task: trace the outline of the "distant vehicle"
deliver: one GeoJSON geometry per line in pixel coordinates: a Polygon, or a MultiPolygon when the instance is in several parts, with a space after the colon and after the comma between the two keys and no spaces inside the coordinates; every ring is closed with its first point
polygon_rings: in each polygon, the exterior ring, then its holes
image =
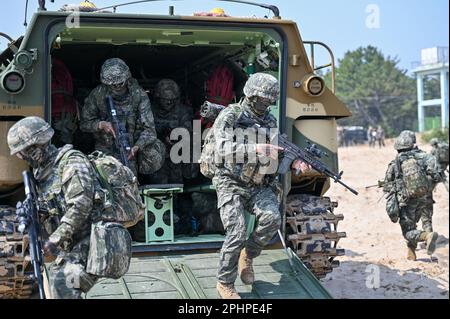
{"type": "Polygon", "coordinates": [[[345,127],[341,127],[342,137],[339,144],[341,146],[348,146],[364,144],[368,141],[367,133],[367,129],[361,126],[343,126],[345,127]]]}

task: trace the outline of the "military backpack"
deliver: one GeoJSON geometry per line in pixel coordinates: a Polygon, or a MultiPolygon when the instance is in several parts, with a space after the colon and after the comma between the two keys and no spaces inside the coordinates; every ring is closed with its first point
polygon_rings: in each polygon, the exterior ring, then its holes
{"type": "MultiPolygon", "coordinates": [[[[116,222],[121,224],[127,228],[133,226],[144,217],[144,205],[138,187],[138,182],[132,171],[118,160],[112,156],[106,155],[98,150],[87,156],[96,172],[97,178],[95,184],[95,201],[99,210],[99,216],[94,216],[94,221],[116,222]]],[[[64,167],[70,155],[78,150],[69,150],[61,159],[59,165],[60,170],[64,167]]]]}
{"type": "MultiPolygon", "coordinates": [[[[97,276],[118,279],[128,271],[131,260],[131,249],[132,239],[126,228],[134,225],[143,218],[144,206],[139,192],[137,180],[132,171],[115,158],[97,151],[87,156],[97,176],[94,182],[95,193],[94,198],[94,208],[91,227],[89,253],[87,260],[86,272],[97,276]]],[[[58,164],[58,168],[61,177],[62,170],[67,163],[70,155],[81,152],[72,149],[65,153],[58,164]]]]}
{"type": "Polygon", "coordinates": [[[402,181],[402,191],[403,195],[402,197],[406,200],[419,198],[425,196],[429,191],[430,187],[430,183],[427,177],[426,173],[424,169],[420,164],[418,160],[412,155],[405,158],[400,158],[398,155],[396,159],[397,163],[397,170],[399,170],[399,176],[402,181]]]}

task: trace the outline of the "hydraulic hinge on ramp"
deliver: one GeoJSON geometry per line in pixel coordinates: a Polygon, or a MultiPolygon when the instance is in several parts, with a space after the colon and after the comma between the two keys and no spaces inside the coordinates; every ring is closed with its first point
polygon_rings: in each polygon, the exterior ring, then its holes
{"type": "Polygon", "coordinates": [[[163,259],[172,275],[174,280],[182,290],[183,292],[182,294],[184,299],[206,299],[207,297],[201,286],[195,277],[191,269],[186,265],[182,263],[177,264],[173,264],[168,258],[163,259]]]}

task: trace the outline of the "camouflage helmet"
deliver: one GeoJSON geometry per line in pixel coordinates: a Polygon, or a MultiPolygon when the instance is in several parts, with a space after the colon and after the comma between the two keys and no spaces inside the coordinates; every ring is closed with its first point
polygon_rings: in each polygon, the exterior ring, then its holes
{"type": "Polygon", "coordinates": [[[160,98],[175,99],[180,97],[180,90],[178,85],[174,80],[170,79],[161,79],[157,84],[155,88],[155,92],[154,95],[156,98],[160,98]]]}
{"type": "Polygon", "coordinates": [[[402,150],[407,150],[413,148],[415,143],[416,143],[416,137],[414,132],[407,130],[403,131],[402,131],[395,141],[394,146],[395,149],[399,151],[402,150]]]}
{"type": "Polygon", "coordinates": [[[45,144],[50,141],[54,134],[54,131],[49,124],[40,117],[31,116],[20,120],[11,127],[8,132],[7,138],[7,142],[9,146],[11,155],[14,155],[19,152],[33,145],[40,145],[45,144]]]}
{"type": "Polygon", "coordinates": [[[151,174],[159,170],[163,165],[165,160],[166,148],[164,144],[158,138],[155,143],[145,146],[142,151],[138,152],[138,163],[139,173],[144,174],[151,174]]]}
{"type": "Polygon", "coordinates": [[[439,140],[438,138],[434,138],[430,140],[430,145],[435,146],[437,146],[439,144],[439,140]]]}
{"type": "Polygon", "coordinates": [[[246,97],[250,97],[257,96],[262,98],[266,98],[274,101],[278,99],[279,95],[279,87],[278,80],[273,76],[269,74],[263,73],[256,73],[252,75],[247,81],[245,85],[243,90],[246,97]]]}
{"type": "Polygon", "coordinates": [[[131,78],[131,73],[129,68],[123,60],[119,58],[112,58],[105,61],[102,66],[101,71],[100,77],[103,84],[107,85],[111,85],[123,83],[131,78]]]}

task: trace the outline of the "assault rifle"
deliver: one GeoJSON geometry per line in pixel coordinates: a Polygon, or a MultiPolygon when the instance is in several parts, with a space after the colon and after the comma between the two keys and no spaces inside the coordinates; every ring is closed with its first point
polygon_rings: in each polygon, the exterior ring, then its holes
{"type": "Polygon", "coordinates": [[[121,161],[125,166],[130,167],[128,159],[128,156],[131,150],[129,143],[128,135],[125,128],[119,121],[117,117],[117,111],[112,96],[108,95],[106,98],[106,102],[110,116],[111,116],[111,122],[116,135],[115,142],[115,147],[119,152],[121,161]]]}
{"type": "Polygon", "coordinates": [[[18,218],[19,224],[18,230],[23,234],[28,229],[30,257],[34,270],[34,277],[38,284],[40,298],[45,299],[43,280],[42,273],[44,265],[44,260],[42,246],[42,241],[39,220],[39,211],[37,203],[37,196],[34,179],[30,172],[24,170],[22,173],[25,189],[26,199],[22,202],[18,202],[16,208],[16,213],[18,218]]]}
{"type": "Polygon", "coordinates": [[[378,180],[377,184],[366,186],[365,189],[367,189],[375,187],[381,188],[384,187],[385,183],[385,181],[383,180],[378,180]]]}
{"type": "Polygon", "coordinates": [[[225,106],[219,104],[215,104],[208,101],[205,101],[201,107],[200,110],[200,116],[207,119],[211,120],[215,120],[219,114],[224,108],[225,110],[225,106]]]}
{"type": "MultiPolygon", "coordinates": [[[[353,194],[358,195],[358,192],[341,181],[343,171],[338,174],[329,169],[326,165],[319,160],[322,156],[328,156],[326,153],[318,149],[316,145],[308,142],[309,146],[303,149],[300,148],[296,145],[288,140],[287,134],[278,134],[278,146],[282,148],[282,152],[283,156],[278,168],[278,174],[284,174],[288,172],[294,160],[299,159],[305,163],[310,165],[316,171],[333,179],[335,183],[339,183],[340,184],[352,192],[353,194]]],[[[238,118],[236,122],[236,127],[247,128],[266,129],[253,119],[244,111],[238,118]]]]}

